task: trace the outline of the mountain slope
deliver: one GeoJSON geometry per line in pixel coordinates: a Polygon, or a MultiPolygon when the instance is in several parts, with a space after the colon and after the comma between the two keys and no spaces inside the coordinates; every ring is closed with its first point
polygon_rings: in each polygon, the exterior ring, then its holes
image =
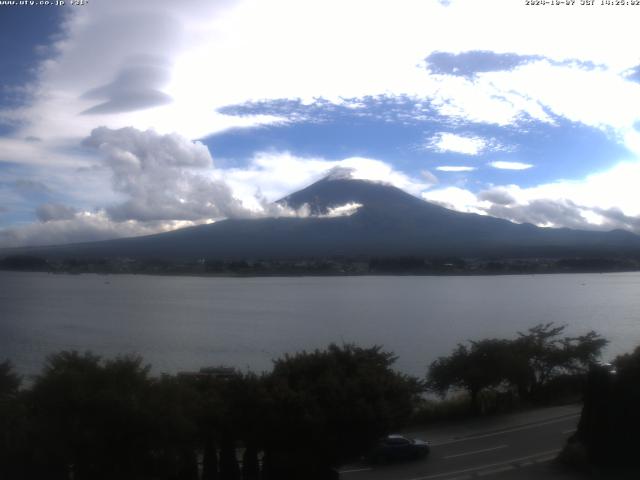
{"type": "Polygon", "coordinates": [[[325,214],[335,207],[350,203],[363,205],[352,215],[332,218],[317,217],[294,218],[230,219],[210,224],[149,236],[80,244],[29,249],[29,253],[51,257],[116,257],[182,259],[209,258],[213,259],[248,258],[256,259],[343,256],[434,256],[439,255],[476,256],[528,256],[607,255],[640,251],[640,237],[625,231],[607,232],[541,228],[528,224],[517,224],[497,218],[457,212],[426,202],[394,187],[361,180],[326,178],[279,201],[295,208],[308,204],[313,215],[325,214]]]}

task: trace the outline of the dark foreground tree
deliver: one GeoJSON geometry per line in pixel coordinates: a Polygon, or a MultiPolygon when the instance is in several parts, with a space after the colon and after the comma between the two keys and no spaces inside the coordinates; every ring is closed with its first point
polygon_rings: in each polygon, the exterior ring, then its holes
{"type": "Polygon", "coordinates": [[[197,391],[187,382],[183,378],[169,375],[164,375],[157,379],[153,379],[149,391],[149,395],[146,406],[149,417],[149,433],[152,438],[147,447],[150,452],[151,468],[147,470],[152,473],[151,478],[162,480],[197,480],[197,451],[202,443],[198,435],[198,415],[201,400],[197,391]]]}
{"type": "Polygon", "coordinates": [[[577,445],[583,445],[589,463],[610,468],[625,468],[633,470],[636,474],[623,478],[639,478],[640,467],[638,461],[637,435],[640,429],[640,347],[636,347],[633,353],[622,355],[616,358],[613,365],[597,365],[592,367],[589,373],[585,399],[581,417],[576,435],[570,441],[571,450],[575,451],[577,445]]]}
{"type": "Polygon", "coordinates": [[[124,479],[145,478],[146,470],[152,461],[150,448],[153,438],[152,420],[149,410],[149,368],[142,365],[141,359],[136,357],[124,357],[102,363],[98,357],[89,353],[63,352],[48,358],[43,373],[37,378],[29,395],[29,401],[34,428],[32,441],[33,447],[31,466],[35,478],[68,479],[71,474],[76,480],[117,478],[124,479]]]}
{"type": "Polygon", "coordinates": [[[211,367],[207,373],[186,376],[183,380],[192,387],[198,396],[198,406],[195,412],[195,421],[198,441],[202,454],[202,480],[258,480],[260,472],[258,455],[264,444],[265,409],[267,402],[267,395],[264,383],[264,378],[250,373],[245,374],[226,367],[211,367]],[[242,468],[240,468],[237,454],[240,449],[244,450],[242,458],[242,468]],[[224,375],[218,376],[215,371],[224,371],[224,375]]]}
{"type": "Polygon", "coordinates": [[[326,350],[300,353],[277,360],[268,382],[270,402],[265,462],[269,479],[284,480],[306,478],[311,480],[332,478],[331,469],[366,452],[379,437],[402,426],[412,412],[415,399],[421,388],[417,380],[395,372],[392,368],[395,358],[393,354],[383,351],[380,347],[362,348],[349,344],[341,346],[332,344],[326,350]]]}
{"type": "Polygon", "coordinates": [[[12,363],[8,359],[0,363],[0,399],[14,397],[17,395],[21,382],[20,376],[15,373],[12,363]]]}
{"type": "Polygon", "coordinates": [[[0,479],[10,479],[16,477],[24,466],[26,462],[28,420],[26,411],[20,390],[21,379],[15,372],[12,364],[8,361],[0,362],[0,479]]]}
{"type": "Polygon", "coordinates": [[[521,399],[533,401],[540,400],[545,388],[553,381],[561,377],[575,376],[584,376],[590,367],[598,358],[607,341],[592,330],[585,335],[575,337],[561,336],[566,327],[548,323],[538,325],[510,340],[504,339],[487,339],[479,341],[470,341],[469,345],[459,344],[449,356],[440,357],[431,364],[427,376],[427,384],[432,391],[444,395],[452,389],[461,389],[468,392],[472,411],[479,412],[479,395],[484,390],[499,387],[516,389],[521,399]]]}
{"type": "Polygon", "coordinates": [[[592,330],[584,335],[575,337],[561,336],[566,329],[566,325],[558,326],[551,322],[537,325],[525,333],[519,332],[517,339],[513,341],[513,354],[510,360],[509,380],[517,389],[521,397],[535,401],[539,396],[541,390],[553,379],[563,375],[586,375],[591,365],[596,362],[608,341],[592,330]]]}
{"type": "Polygon", "coordinates": [[[508,375],[508,370],[511,353],[511,345],[509,341],[496,339],[487,339],[479,341],[471,341],[468,346],[460,343],[449,356],[439,358],[430,365],[427,384],[429,389],[443,396],[453,388],[466,390],[470,397],[470,407],[473,413],[480,412],[479,395],[484,389],[496,387],[505,382],[508,375]]]}

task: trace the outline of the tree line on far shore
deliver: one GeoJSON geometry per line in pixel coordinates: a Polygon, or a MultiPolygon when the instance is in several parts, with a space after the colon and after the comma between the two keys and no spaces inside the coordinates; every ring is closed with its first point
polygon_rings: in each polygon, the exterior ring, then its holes
{"type": "Polygon", "coordinates": [[[595,256],[587,253],[565,258],[539,256],[520,258],[483,257],[467,258],[444,256],[421,256],[349,257],[341,256],[264,259],[232,258],[203,258],[179,259],[144,257],[139,258],[119,257],[48,257],[29,254],[15,254],[3,256],[0,251],[0,270],[19,271],[37,271],[59,273],[94,273],[107,274],[130,273],[184,275],[240,276],[305,275],[482,275],[540,273],[640,271],[640,258],[636,255],[595,256]]]}
{"type": "Polygon", "coordinates": [[[507,392],[529,403],[549,399],[555,382],[582,382],[589,367],[595,363],[606,341],[593,331],[579,337],[562,337],[564,328],[550,323],[538,325],[512,339],[487,339],[458,345],[450,355],[434,360],[423,380],[394,371],[395,355],[378,347],[363,348],[352,344],[329,345],[326,349],[287,355],[274,361],[272,371],[260,375],[238,371],[216,376],[216,370],[203,370],[201,374],[152,376],[140,356],[127,356],[104,360],[94,354],[65,351],[50,356],[32,384],[25,388],[9,361],[0,363],[0,478],[11,480],[96,480],[117,478],[123,480],[250,480],[337,479],[335,468],[367,453],[380,438],[409,424],[424,403],[423,392],[467,391],[470,412],[478,414],[480,394],[487,391],[507,392]]]}

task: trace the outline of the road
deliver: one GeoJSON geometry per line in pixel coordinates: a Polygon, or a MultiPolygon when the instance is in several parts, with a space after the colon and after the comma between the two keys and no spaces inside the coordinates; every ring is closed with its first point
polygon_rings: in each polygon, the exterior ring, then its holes
{"type": "Polygon", "coordinates": [[[430,458],[413,461],[372,466],[363,463],[343,467],[340,472],[342,480],[461,480],[482,477],[488,477],[512,471],[516,473],[522,469],[543,464],[555,458],[570,434],[574,432],[579,418],[580,407],[574,406],[538,410],[521,414],[506,416],[421,432],[416,432],[406,435],[430,441],[432,446],[430,458]]]}

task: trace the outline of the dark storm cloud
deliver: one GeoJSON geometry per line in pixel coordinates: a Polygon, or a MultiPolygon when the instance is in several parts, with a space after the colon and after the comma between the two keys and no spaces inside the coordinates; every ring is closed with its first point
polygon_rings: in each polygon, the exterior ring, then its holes
{"type": "Polygon", "coordinates": [[[48,203],[37,206],[35,213],[38,219],[42,222],[46,222],[58,220],[69,220],[74,218],[77,212],[74,208],[60,204],[48,203]]]}
{"type": "Polygon", "coordinates": [[[171,97],[160,90],[168,82],[170,73],[167,64],[162,58],[147,55],[129,58],[126,66],[122,67],[114,80],[109,83],[91,90],[83,94],[82,98],[100,100],[104,101],[84,111],[83,114],[112,114],[151,108],[172,102],[171,97]]]}

